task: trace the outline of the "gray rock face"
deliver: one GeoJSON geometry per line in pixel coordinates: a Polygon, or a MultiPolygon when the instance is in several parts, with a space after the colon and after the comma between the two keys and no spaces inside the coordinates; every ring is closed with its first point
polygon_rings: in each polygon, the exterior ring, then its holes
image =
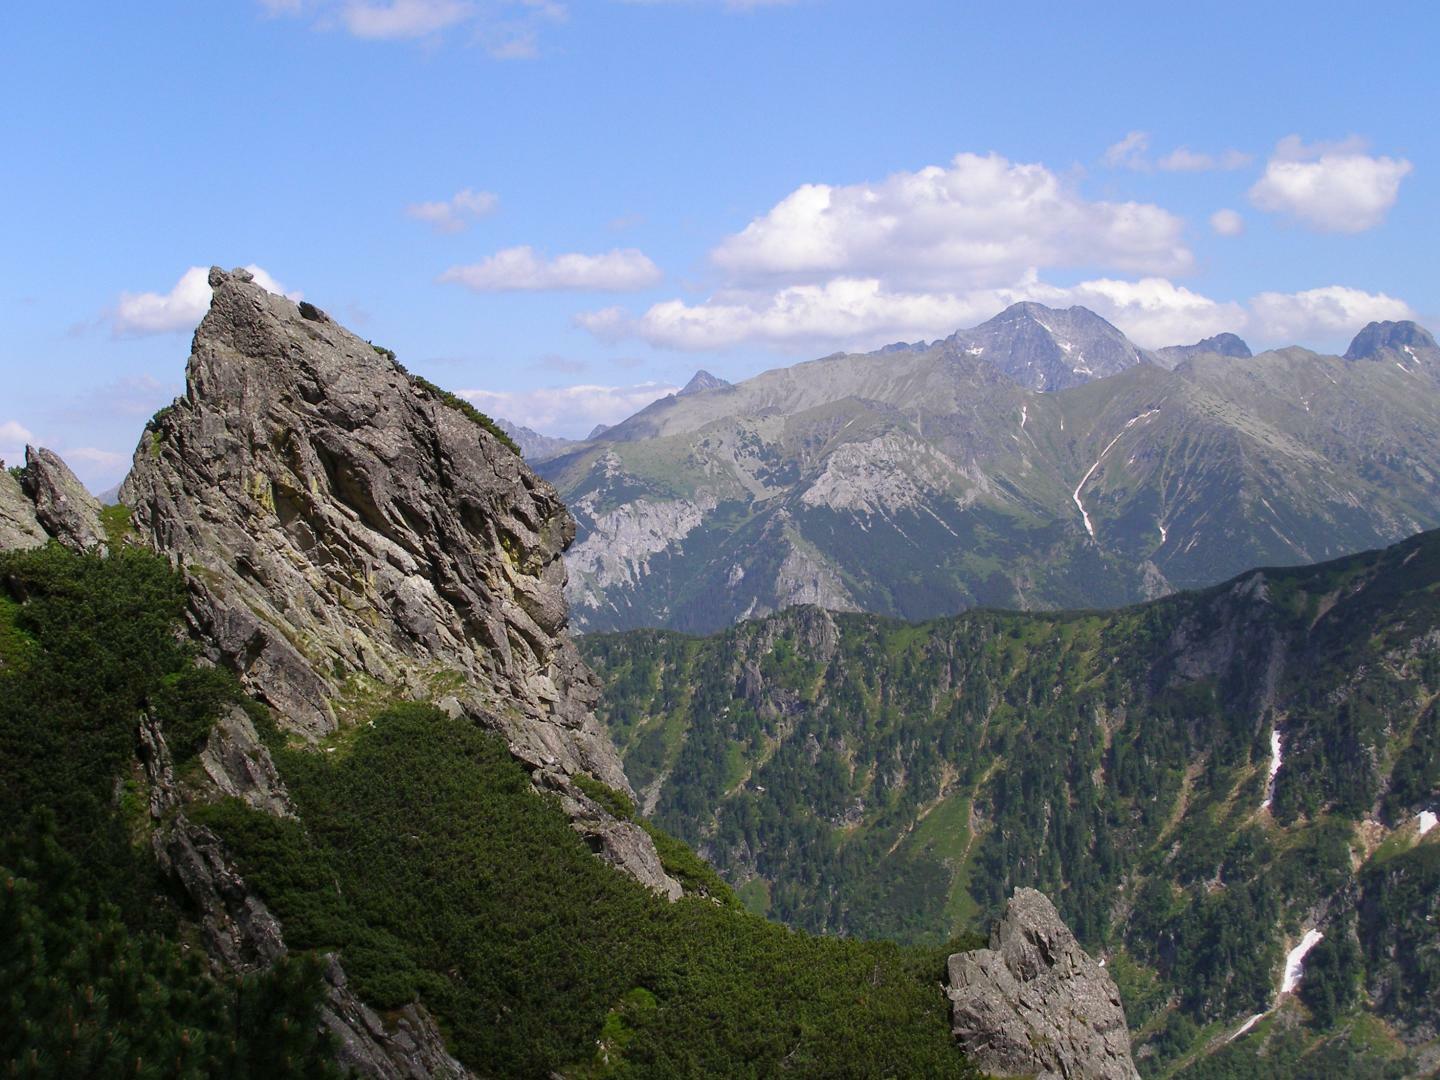
{"type": "Polygon", "coordinates": [[[1153,351],[1152,355],[1160,365],[1173,369],[1191,356],[1207,354],[1240,358],[1250,358],[1253,354],[1246,342],[1237,335],[1229,332],[1212,336],[1190,345],[1164,347],[1153,351]]]}
{"type": "Polygon", "coordinates": [[[588,714],[596,692],[565,634],[563,549],[573,537],[573,523],[552,489],[483,429],[418,386],[392,362],[330,320],[306,320],[292,303],[251,283],[246,273],[213,271],[213,306],[196,332],[185,394],[144,438],[121,494],[143,536],[191,572],[195,622],[224,662],[237,670],[249,689],[276,708],[281,726],[314,737],[334,729],[351,707],[386,686],[413,698],[454,695],[466,713],[506,732],[520,756],[539,768],[582,769],[619,788],[626,785],[613,751],[588,714]]]}
{"type": "Polygon", "coordinates": [[[231,704],[212,729],[198,759],[207,776],[221,795],[240,799],[252,808],[280,817],[294,817],[294,810],[268,750],[260,740],[249,717],[240,707],[231,704]]]}
{"type": "Polygon", "coordinates": [[[703,369],[699,369],[682,389],[676,392],[676,396],[687,396],[714,389],[730,386],[729,382],[714,375],[703,369]]]}
{"type": "Polygon", "coordinates": [[[101,504],[85,488],[60,458],[53,451],[26,446],[26,465],[21,477],[21,486],[34,505],[36,518],[49,534],[69,546],[82,550],[94,547],[104,548],[106,539],[100,520],[101,504]]]}
{"type": "Polygon", "coordinates": [[[1412,321],[1369,322],[1353,339],[1343,358],[1354,361],[1392,361],[1407,369],[1418,367],[1440,372],[1440,347],[1429,331],[1412,321]]]}
{"type": "Polygon", "coordinates": [[[6,469],[0,469],[0,550],[15,549],[26,549],[42,546],[49,538],[35,515],[35,505],[24,492],[15,477],[6,469]]]}
{"type": "Polygon", "coordinates": [[[948,996],[952,1002],[953,1030],[962,1048],[979,1067],[996,1076],[1026,1076],[1049,1080],[1138,1080],[1139,1075],[1131,1057],[1129,1036],[1118,991],[1108,973],[1082,950],[1047,898],[1034,889],[1017,889],[991,936],[989,949],[950,956],[948,996]]]}
{"type": "MultiPolygon", "coordinates": [[[[192,628],[216,661],[235,670],[249,691],[271,706],[281,727],[314,740],[394,699],[429,700],[505,735],[513,753],[550,786],[569,792],[571,775],[582,771],[618,789],[630,790],[613,747],[591,712],[598,688],[567,634],[562,552],[574,537],[574,523],[552,488],[488,432],[405,373],[394,361],[328,318],[307,317],[296,305],[255,285],[247,272],[211,270],[212,307],[195,333],[185,392],[144,435],[120,495],[142,537],[188,571],[192,628]]],[[[218,776],[238,777],[254,743],[249,732],[222,728],[207,751],[218,776]]],[[[659,861],[636,857],[622,866],[664,894],[675,884],[656,870],[659,861]]],[[[263,801],[268,795],[248,777],[239,786],[263,801]]]]}
{"type": "Polygon", "coordinates": [[[1144,361],[1144,355],[1114,326],[1086,308],[1053,309],[1031,301],[1015,304],[980,326],[958,332],[944,342],[948,346],[985,359],[1020,385],[1035,391],[1054,391],[1113,375],[1144,361]]]}

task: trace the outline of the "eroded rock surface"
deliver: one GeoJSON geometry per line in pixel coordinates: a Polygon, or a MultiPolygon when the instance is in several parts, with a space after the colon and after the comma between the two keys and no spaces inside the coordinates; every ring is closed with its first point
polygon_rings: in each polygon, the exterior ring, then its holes
{"type": "Polygon", "coordinates": [[[26,446],[26,466],[20,477],[21,485],[34,506],[36,519],[46,532],[67,545],[81,550],[105,546],[105,534],[100,521],[101,506],[58,455],[47,449],[26,446]]]}
{"type": "Polygon", "coordinates": [[[47,541],[47,534],[36,517],[34,504],[24,492],[15,477],[6,469],[0,469],[0,550],[35,548],[42,545],[47,541]]]}
{"type": "Polygon", "coordinates": [[[188,571],[192,585],[191,615],[199,635],[257,696],[272,706],[282,727],[315,739],[389,694],[416,699],[451,699],[466,715],[504,732],[518,756],[538,769],[588,773],[613,786],[629,790],[614,750],[590,714],[597,690],[567,635],[562,552],[574,536],[574,523],[551,487],[470,417],[407,375],[391,359],[329,319],[304,318],[295,304],[254,284],[248,273],[212,271],[213,305],[195,334],[185,393],[148,428],[121,493],[142,536],[188,571]]]}
{"type": "Polygon", "coordinates": [[[988,949],[951,955],[948,962],[953,1031],[963,1050],[983,1069],[992,1075],[1037,1077],[1041,1080],[1139,1080],[1131,1055],[1129,1035],[1118,989],[1103,968],[1083,951],[1048,899],[1035,889],[1017,889],[991,936],[988,949]]]}

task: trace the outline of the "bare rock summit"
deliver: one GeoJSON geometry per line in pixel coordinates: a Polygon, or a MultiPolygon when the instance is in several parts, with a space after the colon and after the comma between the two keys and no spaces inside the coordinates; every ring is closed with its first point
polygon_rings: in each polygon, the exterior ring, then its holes
{"type": "Polygon", "coordinates": [[[951,955],[948,964],[953,1031],[962,1049],[981,1068],[996,1077],[1021,1076],[1052,1080],[1138,1080],[1139,1074],[1132,1060],[1128,1030],[1118,990],[1105,969],[1082,950],[1048,898],[1034,889],[1017,889],[992,933],[988,949],[951,955]]]}
{"type": "Polygon", "coordinates": [[[539,478],[461,402],[408,374],[392,357],[309,307],[265,291],[246,272],[211,270],[212,306],[195,333],[183,395],[148,425],[120,495],[141,538],[188,572],[192,629],[214,661],[235,670],[248,691],[272,707],[280,727],[314,741],[394,700],[432,701],[453,715],[500,732],[540,782],[588,813],[571,815],[601,855],[672,896],[679,887],[657,870],[652,846],[611,825],[591,828],[591,803],[569,778],[581,772],[629,793],[617,753],[591,711],[599,689],[568,636],[562,553],[574,537],[575,524],[551,486],[539,478]]]}

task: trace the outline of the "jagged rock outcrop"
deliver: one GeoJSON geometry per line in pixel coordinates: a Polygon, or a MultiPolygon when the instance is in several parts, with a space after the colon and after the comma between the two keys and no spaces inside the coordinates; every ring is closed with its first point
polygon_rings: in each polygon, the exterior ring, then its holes
{"type": "Polygon", "coordinates": [[[948,962],[953,1031],[962,1048],[979,1067],[996,1076],[1024,1076],[1050,1080],[1138,1080],[1139,1075],[1131,1057],[1129,1036],[1118,990],[1106,971],[1082,950],[1048,899],[1035,889],[1017,888],[1003,916],[992,932],[988,949],[952,955],[948,962]]]}
{"type": "Polygon", "coordinates": [[[75,549],[104,548],[106,540],[100,517],[101,505],[85,488],[59,456],[47,449],[26,446],[26,465],[19,471],[18,478],[7,470],[0,470],[0,550],[39,547],[52,538],[75,549]]]}
{"type": "Polygon", "coordinates": [[[43,545],[47,539],[47,534],[36,517],[34,503],[25,494],[16,478],[6,469],[0,469],[0,550],[33,548],[43,545]]]}
{"type": "Polygon", "coordinates": [[[584,771],[617,788],[628,788],[613,749],[590,715],[597,690],[567,636],[562,552],[574,536],[574,523],[552,489],[460,407],[406,373],[387,356],[316,311],[307,319],[295,304],[254,284],[247,272],[212,270],[213,305],[195,334],[184,395],[149,426],[120,495],[143,537],[186,569],[192,582],[191,612],[197,635],[259,697],[272,706],[282,727],[314,739],[385,695],[434,699],[507,735],[517,756],[539,770],[584,771]]]}
{"type": "Polygon", "coordinates": [[[105,546],[105,534],[100,521],[101,504],[88,491],[58,455],[47,449],[26,446],[26,466],[21,475],[21,486],[34,505],[36,518],[49,534],[67,545],[81,550],[105,546]]]}
{"type": "MultiPolygon", "coordinates": [[[[571,782],[578,771],[629,792],[615,749],[590,712],[598,690],[566,632],[563,550],[574,537],[574,523],[554,492],[459,403],[409,375],[390,357],[320,313],[264,291],[246,271],[211,271],[212,307],[195,334],[184,395],[148,425],[119,497],[132,510],[137,535],[187,571],[191,630],[213,661],[235,670],[250,693],[269,705],[282,729],[313,741],[395,699],[433,700],[453,716],[498,730],[543,787],[555,791],[596,853],[666,896],[680,895],[643,830],[617,821],[571,782]]],[[[263,961],[276,950],[250,895],[204,830],[188,824],[182,814],[157,839],[156,852],[202,912],[214,954],[228,966],[263,961]]],[[[200,758],[210,788],[277,815],[293,813],[287,793],[247,717],[235,709],[219,720],[200,758]]],[[[348,998],[335,1012],[356,1017],[353,1037],[375,1049],[363,1005],[348,998]]],[[[367,1076],[423,1075],[369,1064],[354,1044],[350,1052],[367,1076]]],[[[415,1047],[441,1042],[421,1024],[411,1034],[415,1047]]]]}

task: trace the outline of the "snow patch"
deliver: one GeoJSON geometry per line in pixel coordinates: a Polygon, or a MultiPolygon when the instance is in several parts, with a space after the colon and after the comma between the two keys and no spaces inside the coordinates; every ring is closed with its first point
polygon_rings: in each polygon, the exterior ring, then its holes
{"type": "Polygon", "coordinates": [[[1283,749],[1281,736],[1278,729],[1272,729],[1270,740],[1271,746],[1271,756],[1267,781],[1266,796],[1261,805],[1261,809],[1267,809],[1271,806],[1275,790],[1276,777],[1282,765],[1283,758],[1282,753],[1283,749]]]}
{"type": "Polygon", "coordinates": [[[1080,492],[1113,447],[1126,432],[1137,423],[1158,413],[1159,409],[1151,409],[1130,419],[1110,442],[1105,447],[1099,456],[1086,472],[1072,494],[1072,499],[1081,513],[1084,526],[1090,537],[1095,538],[1095,530],[1081,499],[1080,492]]]}
{"type": "Polygon", "coordinates": [[[1268,1014],[1263,1012],[1255,1014],[1246,1020],[1233,1034],[1228,1037],[1227,1042],[1233,1042],[1242,1036],[1250,1030],[1262,1019],[1268,1014]]]}
{"type": "Polygon", "coordinates": [[[1432,829],[1437,825],[1437,814],[1433,811],[1426,810],[1421,812],[1417,817],[1419,829],[1419,834],[1422,838],[1432,829]]]}
{"type": "Polygon", "coordinates": [[[1282,995],[1293,991],[1299,984],[1303,976],[1304,959],[1310,950],[1323,939],[1324,935],[1316,929],[1307,930],[1299,944],[1294,947],[1287,956],[1281,991],[1282,995]]]}

